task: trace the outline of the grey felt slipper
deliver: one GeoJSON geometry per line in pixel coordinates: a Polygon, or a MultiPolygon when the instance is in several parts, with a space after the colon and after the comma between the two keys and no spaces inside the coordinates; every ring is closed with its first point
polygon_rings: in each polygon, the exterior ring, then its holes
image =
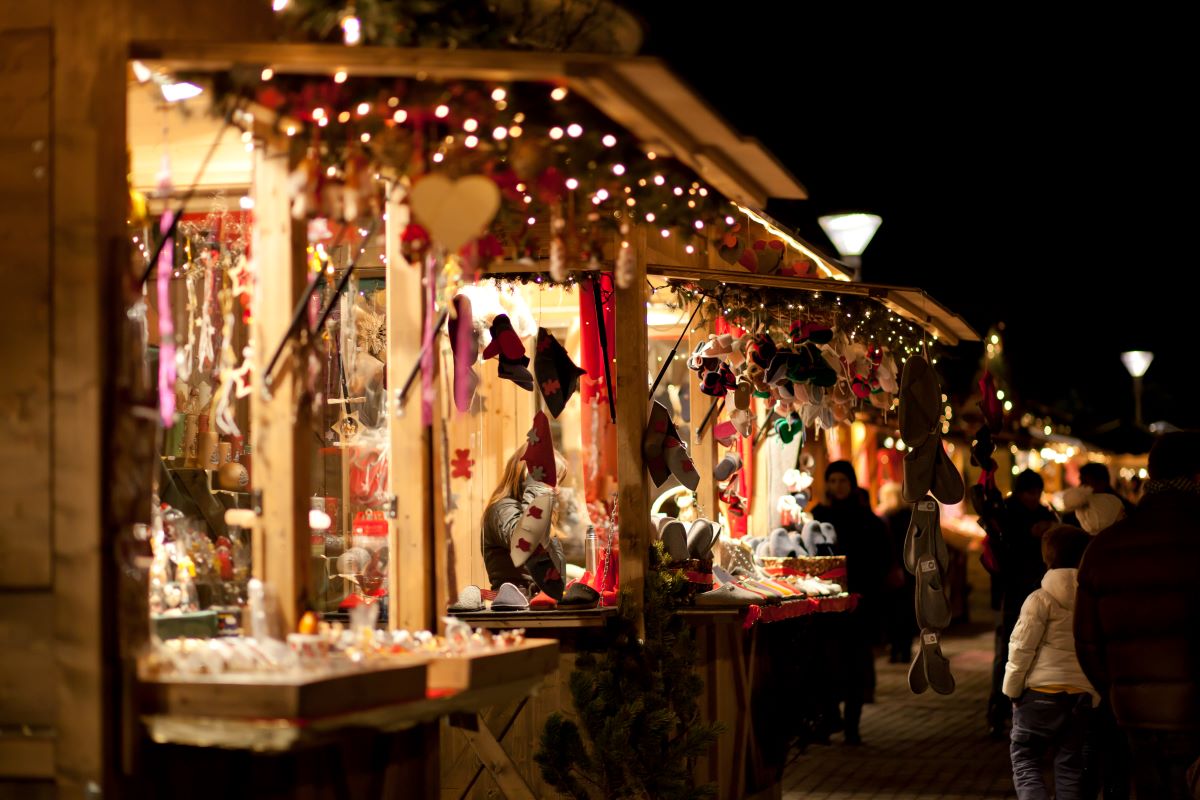
{"type": "Polygon", "coordinates": [[[789,531],[787,535],[793,547],[796,552],[797,556],[801,556],[806,555],[807,551],[800,533],[793,531],[789,531]]]}
{"type": "Polygon", "coordinates": [[[940,385],[937,375],[927,360],[919,355],[908,358],[904,366],[901,382],[899,417],[899,426],[902,438],[910,447],[919,447],[936,431],[941,414],[940,385]]]}
{"type": "Polygon", "coordinates": [[[940,530],[940,510],[938,504],[932,497],[926,496],[914,505],[905,540],[903,554],[905,569],[916,576],[920,559],[927,555],[934,556],[943,575],[948,568],[948,551],[940,530]]]}
{"type": "Polygon", "coordinates": [[[505,582],[499,589],[491,605],[492,611],[501,612],[529,611],[529,601],[525,594],[514,584],[505,582]]]}
{"type": "Polygon", "coordinates": [[[725,481],[741,469],[743,463],[739,454],[731,451],[727,453],[719,463],[714,467],[713,472],[714,478],[719,481],[725,481]]]}
{"type": "Polygon", "coordinates": [[[804,548],[808,555],[816,555],[817,546],[823,539],[822,524],[812,519],[804,526],[801,537],[804,548]]]}
{"type": "Polygon", "coordinates": [[[771,534],[769,538],[770,546],[770,555],[777,558],[784,557],[796,557],[800,554],[794,546],[785,529],[781,528],[776,528],[771,534]]]}
{"type": "Polygon", "coordinates": [[[448,610],[455,613],[472,612],[480,611],[484,609],[481,591],[479,587],[474,585],[469,585],[461,590],[457,600],[454,604],[450,605],[448,610]]]}
{"type": "Polygon", "coordinates": [[[690,558],[703,559],[709,558],[717,537],[716,529],[711,521],[704,519],[697,519],[690,527],[687,537],[687,547],[690,558]]]}
{"type": "Polygon", "coordinates": [[[930,491],[942,504],[953,505],[962,501],[965,495],[965,485],[961,474],[941,444],[939,439],[932,483],[930,491]]]}
{"type": "Polygon", "coordinates": [[[917,585],[915,595],[915,608],[918,625],[923,628],[942,630],[949,626],[951,621],[951,613],[940,570],[933,556],[927,555],[918,560],[917,585]]]}
{"type": "Polygon", "coordinates": [[[923,652],[922,648],[918,647],[914,659],[911,664],[907,675],[910,691],[915,694],[922,694],[930,687],[925,672],[923,652]]]}
{"type": "Polygon", "coordinates": [[[933,484],[937,461],[937,454],[942,446],[937,436],[930,436],[921,445],[911,447],[902,459],[902,470],[903,474],[902,495],[905,502],[913,503],[928,493],[933,484]]]}
{"type": "Polygon", "coordinates": [[[715,589],[699,594],[695,598],[695,605],[702,607],[743,607],[761,603],[762,597],[746,590],[735,583],[727,583],[715,589]]]}
{"type": "Polygon", "coordinates": [[[673,561],[682,561],[688,558],[687,532],[682,523],[672,518],[664,526],[661,532],[661,538],[669,558],[673,561]]]}
{"type": "Polygon", "coordinates": [[[924,665],[924,670],[929,686],[939,693],[946,695],[953,693],[955,688],[955,681],[951,673],[949,661],[943,654],[940,647],[940,636],[938,632],[926,629],[921,631],[921,648],[924,665]]]}

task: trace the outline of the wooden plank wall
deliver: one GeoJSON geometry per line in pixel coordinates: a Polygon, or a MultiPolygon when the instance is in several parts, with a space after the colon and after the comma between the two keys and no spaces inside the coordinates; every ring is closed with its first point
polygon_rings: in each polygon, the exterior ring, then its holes
{"type": "Polygon", "coordinates": [[[54,768],[53,730],[58,717],[55,679],[51,457],[53,444],[51,421],[51,201],[52,41],[48,20],[9,18],[6,4],[0,3],[0,19],[38,25],[21,31],[0,31],[0,117],[7,122],[0,134],[0,247],[7,256],[0,262],[0,283],[13,301],[0,318],[0,353],[9,367],[0,383],[0,440],[4,455],[0,465],[0,653],[0,729],[29,728],[35,735],[0,735],[0,795],[19,790],[52,792],[54,768]]]}

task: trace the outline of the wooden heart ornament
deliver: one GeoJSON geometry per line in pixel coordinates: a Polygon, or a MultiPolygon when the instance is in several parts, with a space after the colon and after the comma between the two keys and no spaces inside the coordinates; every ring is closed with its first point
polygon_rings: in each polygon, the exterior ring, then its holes
{"type": "Polygon", "coordinates": [[[496,215],[500,201],[500,192],[495,183],[487,177],[475,175],[453,180],[439,174],[427,175],[415,185],[410,194],[411,209],[417,219],[430,233],[433,239],[451,252],[455,252],[465,244],[481,235],[496,215]]]}

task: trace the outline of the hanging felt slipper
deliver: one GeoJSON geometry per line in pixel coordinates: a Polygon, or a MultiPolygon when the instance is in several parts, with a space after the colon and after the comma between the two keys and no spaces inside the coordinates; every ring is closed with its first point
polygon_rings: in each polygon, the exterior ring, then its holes
{"type": "Polygon", "coordinates": [[[666,438],[674,429],[668,409],[661,403],[656,401],[651,404],[649,417],[642,444],[644,461],[655,485],[660,487],[670,477],[670,471],[666,462],[663,445],[666,438]]]}
{"type": "Polygon", "coordinates": [[[917,565],[917,583],[915,595],[915,608],[918,625],[923,628],[942,630],[949,626],[951,621],[951,613],[940,570],[936,561],[931,555],[920,559],[917,565]]]}
{"type": "Polygon", "coordinates": [[[668,556],[673,562],[685,561],[689,555],[686,530],[684,524],[672,518],[664,527],[661,532],[661,539],[668,556]]]}
{"type": "Polygon", "coordinates": [[[473,368],[479,355],[478,342],[474,328],[471,303],[466,295],[457,295],[453,298],[454,314],[448,319],[448,334],[454,361],[454,380],[453,387],[455,407],[459,412],[468,412],[480,379],[473,368]]]}
{"type": "Polygon", "coordinates": [[[713,474],[715,479],[723,482],[733,476],[743,466],[741,456],[737,453],[732,451],[727,453],[719,463],[714,467],[713,474]]]}
{"type": "Polygon", "coordinates": [[[940,386],[937,376],[930,364],[923,356],[914,355],[906,361],[901,381],[901,401],[899,411],[899,425],[902,439],[912,447],[920,447],[937,429],[941,412],[940,386]]]}
{"type": "Polygon", "coordinates": [[[785,444],[790,444],[799,436],[801,440],[801,446],[803,446],[805,427],[800,415],[793,411],[788,416],[786,419],[781,419],[776,422],[776,430],[781,440],[785,444]]]}
{"type": "Polygon", "coordinates": [[[552,415],[556,418],[560,415],[569,399],[578,389],[580,377],[587,372],[576,366],[565,349],[557,339],[544,328],[538,328],[534,365],[538,385],[552,415]]]}
{"type": "Polygon", "coordinates": [[[738,431],[733,422],[727,420],[718,423],[713,429],[713,435],[715,440],[720,444],[726,447],[730,447],[736,442],[738,435],[738,431]]]}
{"type": "Polygon", "coordinates": [[[924,629],[921,632],[921,648],[925,674],[928,684],[934,691],[944,695],[953,693],[955,686],[955,681],[951,673],[949,661],[944,655],[940,647],[940,635],[936,631],[924,629]]]}
{"type": "Polygon", "coordinates": [[[750,406],[753,387],[749,381],[741,380],[736,382],[734,390],[733,407],[740,410],[749,410],[750,406]]]}
{"type": "Polygon", "coordinates": [[[448,610],[453,613],[465,613],[481,611],[484,607],[481,590],[478,586],[470,585],[461,590],[457,600],[454,604],[450,605],[448,610]]]}
{"type": "Polygon", "coordinates": [[[692,523],[687,536],[687,544],[689,557],[697,559],[706,559],[710,557],[712,548],[717,538],[717,533],[715,527],[711,521],[704,519],[698,519],[692,523]]]}
{"type": "Polygon", "coordinates": [[[672,436],[667,438],[664,447],[664,452],[667,465],[672,475],[691,491],[695,491],[699,484],[699,475],[684,445],[677,437],[672,436]]]}
{"type": "Polygon", "coordinates": [[[539,411],[534,415],[533,426],[527,434],[527,445],[521,460],[525,462],[530,479],[554,487],[557,483],[557,466],[549,422],[544,412],[539,411]]]}
{"type": "Polygon", "coordinates": [[[905,502],[915,502],[929,493],[933,483],[935,470],[937,466],[937,455],[942,446],[937,436],[929,436],[920,445],[910,446],[902,461],[903,480],[902,485],[902,495],[905,502]]]}
{"type": "Polygon", "coordinates": [[[506,582],[502,584],[491,604],[491,610],[497,612],[529,611],[529,601],[525,594],[514,584],[506,582]]]}
{"type": "Polygon", "coordinates": [[[923,648],[918,647],[915,655],[907,674],[908,683],[910,690],[913,694],[921,694],[928,690],[929,684],[925,672],[923,648]]]}
{"type": "Polygon", "coordinates": [[[554,497],[552,493],[547,492],[536,497],[526,510],[516,530],[511,534],[510,553],[514,566],[519,567],[525,564],[531,556],[540,550],[544,550],[544,545],[548,541],[554,497]]]}
{"type": "Polygon", "coordinates": [[[927,496],[916,503],[913,508],[905,539],[903,553],[904,568],[911,574],[917,575],[918,563],[924,558],[933,557],[943,575],[949,567],[949,556],[946,544],[940,530],[940,510],[936,500],[927,496]]]}
{"type": "Polygon", "coordinates": [[[937,452],[930,491],[942,504],[953,505],[962,501],[965,495],[965,486],[963,477],[946,452],[939,438],[933,436],[937,441],[937,452]]]}

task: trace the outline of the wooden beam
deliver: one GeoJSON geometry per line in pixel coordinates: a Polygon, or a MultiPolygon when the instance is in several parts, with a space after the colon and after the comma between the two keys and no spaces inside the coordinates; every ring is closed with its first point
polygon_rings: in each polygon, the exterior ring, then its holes
{"type": "MultiPolygon", "coordinates": [[[[717,454],[717,444],[713,432],[718,420],[715,413],[702,435],[698,435],[698,429],[714,399],[700,391],[701,382],[697,371],[688,369],[689,386],[691,443],[690,454],[700,477],[700,482],[696,492],[698,506],[702,517],[716,521],[719,516],[717,500],[717,482],[713,475],[717,454]]],[[[700,321],[699,315],[687,337],[688,355],[695,350],[699,343],[706,340],[711,330],[711,323],[700,321]]]]}
{"type": "Polygon", "coordinates": [[[618,495],[620,526],[620,590],[638,622],[639,635],[645,634],[642,613],[649,544],[650,484],[644,463],[641,444],[648,413],[648,355],[646,313],[647,291],[645,254],[646,228],[640,225],[631,242],[636,249],[634,269],[628,288],[615,288],[615,317],[616,321],[614,371],[617,430],[618,495]]]}
{"type": "Polygon", "coordinates": [[[284,632],[295,631],[299,618],[310,605],[309,568],[310,552],[308,518],[312,423],[308,403],[301,402],[303,368],[296,369],[293,360],[297,343],[294,337],[275,371],[269,394],[264,389],[266,362],[289,328],[291,311],[305,286],[305,263],[306,229],[291,219],[288,180],[290,168],[299,155],[288,139],[268,142],[255,150],[255,217],[253,251],[256,264],[253,345],[255,384],[251,404],[251,439],[253,443],[252,489],[262,492],[262,510],[254,536],[253,571],[277,593],[284,632]]]}
{"type": "Polygon", "coordinates": [[[386,206],[387,310],[387,384],[391,393],[388,404],[388,426],[390,445],[389,492],[396,497],[397,516],[391,521],[389,535],[389,624],[391,628],[428,629],[432,622],[430,566],[435,532],[442,528],[432,524],[432,497],[439,489],[431,468],[431,431],[421,423],[421,386],[413,386],[403,407],[399,407],[399,390],[419,357],[422,344],[425,303],[421,277],[421,265],[407,262],[400,249],[400,233],[407,223],[407,209],[402,202],[402,188],[390,189],[386,206]]]}

